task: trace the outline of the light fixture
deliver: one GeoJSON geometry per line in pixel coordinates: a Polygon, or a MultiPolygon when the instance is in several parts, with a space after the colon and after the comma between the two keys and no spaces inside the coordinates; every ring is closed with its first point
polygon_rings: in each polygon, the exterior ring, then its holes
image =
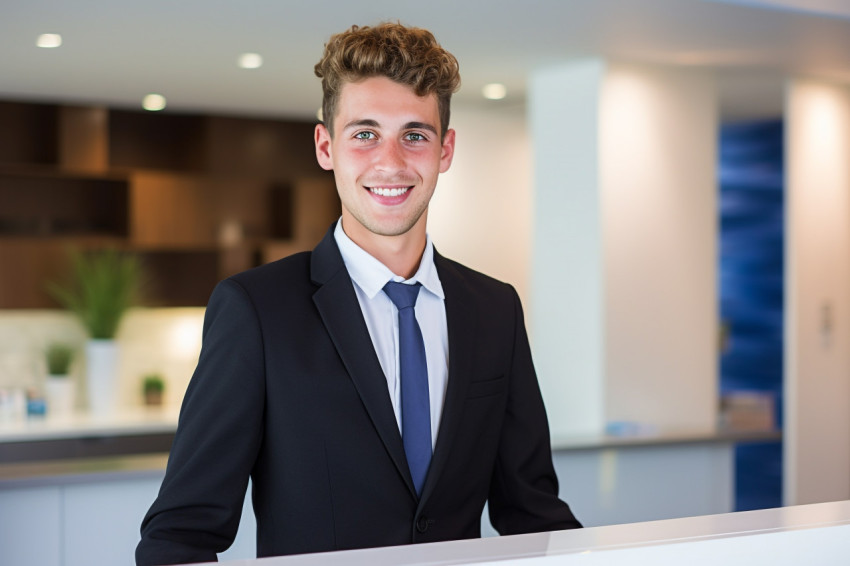
{"type": "Polygon", "coordinates": [[[263,62],[262,56],[256,53],[245,53],[239,56],[238,63],[239,67],[245,69],[254,69],[258,68],[262,66],[263,62]]]}
{"type": "Polygon", "coordinates": [[[55,48],[61,46],[62,42],[62,37],[58,34],[48,33],[39,35],[36,41],[36,46],[43,48],[55,48]]]}
{"type": "Polygon", "coordinates": [[[166,104],[166,101],[165,97],[159,94],[149,94],[144,97],[142,102],[142,106],[145,110],[152,111],[159,111],[165,108],[166,104]]]}
{"type": "Polygon", "coordinates": [[[499,100],[505,98],[507,91],[505,85],[498,83],[493,83],[483,86],[482,93],[485,98],[492,100],[499,100]]]}

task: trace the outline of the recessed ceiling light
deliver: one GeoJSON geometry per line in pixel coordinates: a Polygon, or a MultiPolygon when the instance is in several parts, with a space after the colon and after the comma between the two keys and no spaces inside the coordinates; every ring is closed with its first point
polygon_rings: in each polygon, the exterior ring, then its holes
{"type": "Polygon", "coordinates": [[[166,101],[165,97],[159,94],[149,94],[144,97],[142,102],[142,106],[145,110],[152,111],[160,111],[166,107],[166,101]]]}
{"type": "Polygon", "coordinates": [[[485,98],[492,100],[499,100],[505,98],[507,92],[504,84],[498,83],[493,83],[483,86],[482,93],[485,98]]]}
{"type": "Polygon", "coordinates": [[[55,48],[61,46],[62,42],[62,37],[58,34],[47,33],[49,34],[42,34],[38,36],[36,43],[37,47],[48,48],[55,48]]]}
{"type": "Polygon", "coordinates": [[[263,62],[262,56],[256,53],[244,53],[239,57],[238,62],[239,67],[246,69],[254,69],[258,68],[262,66],[263,62]]]}

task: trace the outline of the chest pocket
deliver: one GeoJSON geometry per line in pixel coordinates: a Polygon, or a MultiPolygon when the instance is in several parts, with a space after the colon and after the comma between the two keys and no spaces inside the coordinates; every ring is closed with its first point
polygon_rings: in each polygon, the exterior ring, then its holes
{"type": "Polygon", "coordinates": [[[467,399],[486,397],[500,394],[504,392],[506,388],[507,380],[504,375],[496,378],[480,381],[474,381],[469,384],[466,396],[467,399]]]}

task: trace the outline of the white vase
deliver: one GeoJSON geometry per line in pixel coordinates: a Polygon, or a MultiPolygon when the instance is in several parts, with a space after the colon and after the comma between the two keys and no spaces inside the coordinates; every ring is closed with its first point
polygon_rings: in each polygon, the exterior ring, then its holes
{"type": "Polygon", "coordinates": [[[47,411],[49,416],[66,416],[73,413],[75,397],[75,385],[73,379],[67,375],[48,375],[45,384],[45,395],[47,403],[47,411]]]}
{"type": "Polygon", "coordinates": [[[86,345],[86,369],[87,381],[86,385],[89,411],[95,415],[103,415],[113,413],[116,407],[116,399],[118,363],[119,350],[116,341],[105,339],[94,339],[88,341],[86,345]]]}

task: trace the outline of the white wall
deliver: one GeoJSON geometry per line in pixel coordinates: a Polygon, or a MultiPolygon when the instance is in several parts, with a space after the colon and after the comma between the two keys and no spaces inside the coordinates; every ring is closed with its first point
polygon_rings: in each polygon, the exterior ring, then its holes
{"type": "Polygon", "coordinates": [[[663,427],[696,428],[714,427],[717,407],[716,190],[717,97],[713,78],[708,72],[620,64],[591,60],[536,71],[531,80],[530,116],[535,156],[535,241],[533,267],[533,329],[535,353],[554,434],[599,432],[608,420],[629,420],[663,427]]]}
{"type": "Polygon", "coordinates": [[[531,157],[525,117],[521,111],[511,110],[465,108],[453,107],[451,125],[456,131],[456,151],[454,161],[449,171],[441,176],[429,210],[429,231],[438,250],[444,255],[515,286],[524,304],[528,304],[530,275],[532,204],[531,157]]]}
{"type": "Polygon", "coordinates": [[[795,79],[788,82],[786,105],[786,181],[787,185],[786,266],[785,460],[784,504],[802,504],[850,498],[850,255],[850,88],[806,79],[795,79]]]}
{"type": "Polygon", "coordinates": [[[716,421],[718,337],[717,270],[717,184],[716,180],[718,115],[717,96],[713,77],[705,72],[656,67],[611,64],[601,93],[600,138],[600,189],[602,206],[605,277],[606,416],[610,420],[646,422],[663,427],[713,427],[716,421]]]}
{"type": "MultiPolygon", "coordinates": [[[[142,404],[141,380],[146,373],[160,372],[166,380],[165,400],[167,404],[179,405],[198,359],[204,309],[199,307],[187,308],[132,308],[122,322],[117,336],[120,348],[118,373],[117,400],[119,406],[128,407],[142,404]]],[[[78,406],[85,406],[85,364],[83,346],[87,337],[82,327],[66,310],[0,310],[0,388],[43,388],[46,371],[43,356],[48,344],[55,341],[72,344],[80,349],[71,374],[77,385],[78,406]]]]}

